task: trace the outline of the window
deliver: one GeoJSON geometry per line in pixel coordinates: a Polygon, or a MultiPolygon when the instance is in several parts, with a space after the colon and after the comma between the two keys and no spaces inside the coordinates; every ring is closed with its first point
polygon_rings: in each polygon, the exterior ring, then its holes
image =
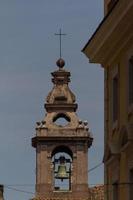
{"type": "Polygon", "coordinates": [[[113,103],[112,101],[113,105],[113,108],[112,113],[113,111],[112,115],[113,121],[114,123],[118,118],[118,74],[114,76],[113,81],[113,87],[112,85],[113,89],[113,103]]]}
{"type": "Polygon", "coordinates": [[[128,71],[129,83],[128,82],[129,88],[128,87],[129,95],[128,93],[129,98],[129,105],[133,104],[133,57],[131,57],[129,61],[128,67],[128,71]]]}
{"type": "Polygon", "coordinates": [[[133,169],[131,169],[129,173],[129,200],[132,200],[133,196],[133,169]]]}
{"type": "Polygon", "coordinates": [[[118,200],[118,182],[114,182],[116,183],[113,183],[113,200],[118,200]]]}

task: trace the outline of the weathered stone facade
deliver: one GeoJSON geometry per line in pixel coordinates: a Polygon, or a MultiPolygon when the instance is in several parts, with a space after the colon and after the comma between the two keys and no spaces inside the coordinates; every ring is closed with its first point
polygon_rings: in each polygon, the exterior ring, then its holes
{"type": "Polygon", "coordinates": [[[88,148],[91,146],[93,138],[89,131],[86,121],[80,121],[76,113],[77,107],[75,95],[73,94],[68,85],[70,81],[70,73],[63,68],[65,63],[61,58],[57,63],[59,69],[52,73],[52,81],[54,85],[52,91],[48,95],[46,99],[45,108],[47,112],[42,122],[37,122],[36,132],[36,136],[32,140],[32,144],[36,149],[36,198],[43,200],[60,200],[64,199],[69,200],[79,200],[88,199],[89,195],[88,184],[88,148]],[[55,171],[56,171],[54,167],[58,159],[54,156],[59,153],[68,154],[71,158],[71,162],[70,164],[71,168],[69,176],[69,188],[66,190],[60,190],[60,187],[55,186],[55,177],[59,174],[54,175],[55,171]],[[57,119],[63,119],[67,122],[65,125],[57,124],[57,119]]]}
{"type": "MultiPolygon", "coordinates": [[[[104,189],[104,185],[99,185],[97,186],[96,186],[89,188],[89,193],[88,197],[84,199],[82,198],[79,200],[104,200],[104,193],[105,193],[104,189]]],[[[62,197],[58,198],[60,197],[54,198],[54,197],[52,198],[35,198],[32,200],[77,200],[77,198],[72,198],[74,199],[70,198],[70,199],[68,198],[63,198],[65,197],[60,198],[62,197]]]]}

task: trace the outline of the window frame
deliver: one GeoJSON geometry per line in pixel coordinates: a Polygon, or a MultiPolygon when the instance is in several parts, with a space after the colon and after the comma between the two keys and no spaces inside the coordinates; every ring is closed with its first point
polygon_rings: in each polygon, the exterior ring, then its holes
{"type": "Polygon", "coordinates": [[[116,64],[111,72],[112,76],[111,74],[111,113],[112,129],[114,130],[118,127],[119,115],[120,107],[119,109],[120,105],[119,99],[120,91],[120,85],[119,80],[120,82],[119,71],[119,66],[117,63],[117,66],[116,64]],[[118,82],[117,85],[118,89],[117,87],[117,115],[116,119],[113,118],[114,112],[113,114],[114,110],[114,95],[113,86],[113,82],[116,77],[117,77],[118,82]]]}
{"type": "Polygon", "coordinates": [[[118,84],[119,80],[118,77],[118,73],[113,77],[112,82],[112,120],[114,124],[118,119],[118,100],[119,98],[118,93],[119,89],[118,84]]]}
{"type": "Polygon", "coordinates": [[[133,104],[133,83],[132,85],[133,81],[133,57],[132,55],[128,61],[128,102],[129,106],[133,104]]]}
{"type": "MultiPolygon", "coordinates": [[[[130,65],[130,61],[131,59],[133,63],[133,57],[131,54],[129,57],[128,55],[127,61],[127,65],[126,63],[127,69],[127,104],[128,118],[130,118],[133,113],[133,102],[130,102],[130,85],[129,87],[130,82],[129,67],[130,67],[129,63],[130,65]]],[[[133,91],[133,86],[132,89],[133,91]]]]}
{"type": "Polygon", "coordinates": [[[128,199],[131,200],[132,200],[133,189],[133,185],[130,185],[131,181],[133,182],[133,168],[130,168],[129,171],[129,195],[128,199]],[[132,173],[132,177],[130,176],[132,173]]]}
{"type": "Polygon", "coordinates": [[[119,198],[119,183],[120,182],[116,181],[112,184],[113,188],[113,195],[112,193],[113,196],[113,200],[118,200],[119,198]]]}

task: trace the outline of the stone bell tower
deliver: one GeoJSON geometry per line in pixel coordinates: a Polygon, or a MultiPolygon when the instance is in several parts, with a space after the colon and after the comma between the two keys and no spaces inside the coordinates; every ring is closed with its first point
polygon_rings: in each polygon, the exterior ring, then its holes
{"type": "Polygon", "coordinates": [[[46,200],[64,200],[87,200],[89,196],[88,185],[88,148],[91,146],[93,138],[91,136],[89,130],[87,126],[87,122],[82,122],[78,117],[76,113],[77,107],[75,96],[70,89],[68,85],[70,81],[70,72],[66,71],[64,68],[65,63],[63,59],[60,58],[57,62],[59,69],[51,73],[53,78],[52,77],[52,81],[54,85],[52,91],[48,94],[45,105],[46,114],[42,122],[37,122],[36,131],[36,136],[32,140],[32,146],[36,148],[36,195],[35,199],[46,200]]]}

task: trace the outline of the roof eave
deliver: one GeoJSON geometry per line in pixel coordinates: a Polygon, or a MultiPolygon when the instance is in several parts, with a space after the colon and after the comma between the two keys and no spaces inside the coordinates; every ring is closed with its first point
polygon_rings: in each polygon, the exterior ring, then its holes
{"type": "Polygon", "coordinates": [[[133,17],[133,1],[127,0],[128,1],[122,0],[118,2],[117,3],[112,11],[101,23],[95,32],[92,36],[89,41],[82,50],[83,53],[88,57],[90,62],[93,63],[99,63],[103,65],[104,66],[110,65],[116,58],[125,47],[132,39],[133,41],[133,21],[131,20],[133,17]]]}
{"type": "Polygon", "coordinates": [[[95,37],[95,36],[103,24],[104,24],[105,20],[107,20],[107,19],[110,15],[114,9],[117,4],[118,4],[119,0],[118,1],[117,0],[111,10],[107,13],[101,22],[98,26],[95,31],[92,35],[91,37],[85,45],[81,51],[82,52],[84,53],[86,48],[87,48],[87,47],[95,37]]]}

